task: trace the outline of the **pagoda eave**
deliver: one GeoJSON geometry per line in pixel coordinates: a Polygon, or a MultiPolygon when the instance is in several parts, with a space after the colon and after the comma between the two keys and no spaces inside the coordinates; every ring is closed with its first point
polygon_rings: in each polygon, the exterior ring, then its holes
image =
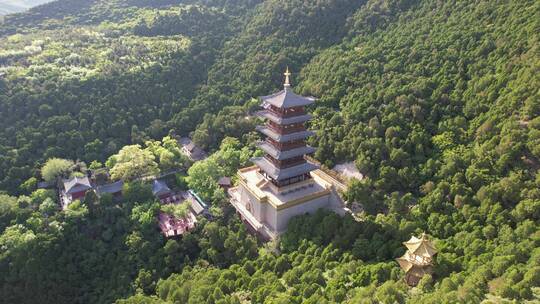
{"type": "Polygon", "coordinates": [[[313,131],[306,130],[304,131],[297,132],[286,134],[280,134],[272,130],[266,126],[258,126],[257,125],[256,130],[267,136],[273,140],[281,143],[298,140],[305,139],[315,134],[313,131]]]}
{"type": "Polygon", "coordinates": [[[306,97],[295,94],[290,88],[286,87],[285,89],[274,94],[260,97],[263,102],[274,106],[278,108],[286,109],[288,108],[306,106],[311,104],[315,102],[315,97],[306,97]]]}
{"type": "Polygon", "coordinates": [[[315,148],[308,146],[304,146],[296,148],[289,150],[281,151],[275,147],[271,144],[265,141],[261,141],[257,143],[257,146],[272,157],[277,160],[284,160],[292,158],[303,155],[312,154],[317,150],[315,148]]]}
{"type": "Polygon", "coordinates": [[[318,166],[309,162],[306,162],[296,166],[285,168],[278,168],[264,157],[257,157],[250,160],[256,165],[263,171],[268,174],[271,178],[277,181],[285,180],[286,179],[308,173],[314,170],[319,168],[318,166]]]}

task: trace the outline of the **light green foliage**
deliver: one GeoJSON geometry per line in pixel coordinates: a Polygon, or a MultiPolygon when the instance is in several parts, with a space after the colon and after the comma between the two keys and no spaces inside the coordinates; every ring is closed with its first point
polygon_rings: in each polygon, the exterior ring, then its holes
{"type": "Polygon", "coordinates": [[[103,164],[100,162],[95,160],[90,163],[89,169],[95,170],[99,169],[103,167],[103,164]]]}
{"type": "MultiPolygon", "coordinates": [[[[101,27],[79,27],[68,30],[47,31],[45,36],[39,36],[35,34],[17,35],[15,40],[12,35],[2,39],[4,47],[0,52],[0,58],[9,63],[22,63],[13,66],[9,65],[3,68],[9,78],[23,78],[33,76],[45,70],[52,75],[68,80],[73,79],[88,80],[96,77],[102,73],[108,72],[117,60],[121,60],[126,72],[135,72],[147,67],[157,66],[160,57],[171,53],[183,51],[191,45],[189,39],[180,35],[163,37],[143,37],[132,35],[124,35],[120,37],[115,37],[110,34],[111,27],[103,26],[101,27]]],[[[42,112],[53,110],[43,107],[39,107],[42,112]]]]}
{"type": "Polygon", "coordinates": [[[57,204],[54,200],[50,198],[46,198],[39,206],[39,210],[45,217],[50,216],[54,214],[58,209],[58,205],[57,204]]]}
{"type": "Polygon", "coordinates": [[[18,187],[26,193],[31,193],[32,191],[36,190],[38,182],[37,178],[33,177],[31,177],[18,187]]]}
{"type": "Polygon", "coordinates": [[[140,145],[130,145],[122,148],[119,153],[110,157],[107,162],[107,165],[110,169],[111,178],[116,180],[120,179],[128,181],[145,176],[151,176],[159,173],[158,165],[155,161],[155,156],[148,150],[142,149],[140,145]]]}
{"type": "Polygon", "coordinates": [[[160,172],[167,172],[171,170],[181,170],[185,168],[189,165],[189,161],[182,153],[177,141],[168,136],[159,141],[147,141],[144,148],[139,145],[126,146],[121,149],[118,154],[112,156],[107,160],[106,165],[112,170],[110,171],[112,179],[121,179],[129,181],[139,177],[156,175],[160,172]]]}
{"type": "Polygon", "coordinates": [[[55,182],[57,178],[62,177],[69,177],[69,175],[72,171],[73,165],[74,167],[74,162],[69,160],[57,158],[51,158],[45,163],[41,169],[41,174],[43,179],[48,182],[55,182]]]}
{"type": "Polygon", "coordinates": [[[145,143],[146,147],[145,150],[150,151],[154,156],[159,165],[161,171],[175,170],[182,169],[188,167],[189,161],[185,155],[181,151],[178,141],[171,137],[167,136],[160,141],[148,141],[145,143]]]}
{"type": "Polygon", "coordinates": [[[2,253],[0,253],[0,257],[4,256],[8,254],[10,250],[25,250],[25,246],[29,243],[34,240],[36,236],[32,231],[27,229],[22,225],[14,225],[6,228],[0,236],[0,248],[2,248],[2,253]]]}
{"type": "Polygon", "coordinates": [[[185,218],[187,215],[189,211],[190,206],[190,202],[189,201],[185,201],[180,204],[172,204],[162,205],[160,209],[161,209],[162,212],[169,214],[175,217],[176,218],[185,218]]]}
{"type": "Polygon", "coordinates": [[[71,203],[70,203],[65,211],[67,217],[71,219],[76,220],[84,218],[88,213],[88,209],[86,205],[82,204],[80,200],[76,200],[71,203]]]}
{"type": "Polygon", "coordinates": [[[235,176],[238,169],[247,165],[251,156],[253,155],[253,151],[248,147],[242,147],[237,139],[228,137],[221,142],[220,150],[213,154],[208,158],[202,161],[196,162],[188,171],[188,175],[187,179],[189,187],[195,190],[203,199],[221,203],[225,198],[223,190],[218,186],[217,182],[220,177],[227,176],[231,177],[235,176]]]}
{"type": "Polygon", "coordinates": [[[17,198],[9,196],[4,194],[0,194],[0,231],[3,231],[7,226],[11,225],[13,220],[16,218],[18,211],[18,203],[17,198]]]}
{"type": "Polygon", "coordinates": [[[37,189],[39,190],[35,190],[30,196],[30,200],[31,199],[33,205],[39,205],[39,204],[47,199],[51,199],[54,200],[56,199],[56,195],[54,190],[42,189],[37,189]]]}

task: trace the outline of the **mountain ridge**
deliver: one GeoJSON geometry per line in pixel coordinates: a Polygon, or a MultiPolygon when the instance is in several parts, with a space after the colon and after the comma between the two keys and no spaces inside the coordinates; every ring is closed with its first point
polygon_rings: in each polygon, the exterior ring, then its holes
{"type": "Polygon", "coordinates": [[[36,6],[44,4],[53,0],[0,0],[0,15],[4,15],[23,12],[24,11],[36,6]]]}

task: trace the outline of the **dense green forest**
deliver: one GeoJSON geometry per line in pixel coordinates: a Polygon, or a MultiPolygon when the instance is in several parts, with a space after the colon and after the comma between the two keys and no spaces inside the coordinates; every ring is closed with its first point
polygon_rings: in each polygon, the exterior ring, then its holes
{"type": "Polygon", "coordinates": [[[540,3],[536,1],[321,0],[317,1],[285,0],[64,0],[46,4],[21,14],[8,15],[0,27],[0,271],[0,303],[351,303],[531,303],[540,301],[540,3]],[[355,218],[322,211],[294,219],[278,242],[260,243],[238,220],[216,180],[248,164],[250,156],[259,153],[253,148],[255,119],[250,117],[259,103],[252,98],[279,90],[285,66],[292,68],[295,91],[319,98],[309,110],[315,117],[309,126],[318,133],[309,142],[317,148],[315,158],[329,168],[344,161],[353,161],[365,178],[351,182],[344,198],[361,203],[364,211],[355,218]],[[170,141],[176,135],[189,135],[213,155],[176,177],[177,187],[191,187],[212,204],[213,221],[202,220],[195,230],[178,239],[165,239],[157,230],[156,215],[160,208],[153,198],[148,185],[134,181],[124,184],[124,199],[119,204],[110,197],[91,197],[60,212],[52,190],[35,189],[47,159],[64,158],[96,168],[130,162],[128,151],[136,150],[152,159],[150,172],[190,166],[170,141]],[[403,273],[394,259],[404,253],[403,241],[422,232],[430,234],[438,250],[434,272],[413,289],[403,284],[403,273]]]}

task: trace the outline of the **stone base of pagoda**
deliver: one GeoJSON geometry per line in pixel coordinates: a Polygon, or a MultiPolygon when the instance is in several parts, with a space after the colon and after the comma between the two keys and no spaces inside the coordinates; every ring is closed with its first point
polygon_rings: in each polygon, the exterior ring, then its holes
{"type": "Polygon", "coordinates": [[[252,229],[267,239],[275,239],[285,231],[291,218],[308,213],[312,213],[321,208],[331,209],[341,215],[344,214],[344,204],[336,190],[344,185],[335,185],[335,181],[319,169],[311,172],[312,178],[286,187],[277,188],[259,172],[259,168],[255,166],[239,170],[239,183],[237,187],[230,189],[229,194],[231,203],[246,223],[250,225],[252,229]]]}

